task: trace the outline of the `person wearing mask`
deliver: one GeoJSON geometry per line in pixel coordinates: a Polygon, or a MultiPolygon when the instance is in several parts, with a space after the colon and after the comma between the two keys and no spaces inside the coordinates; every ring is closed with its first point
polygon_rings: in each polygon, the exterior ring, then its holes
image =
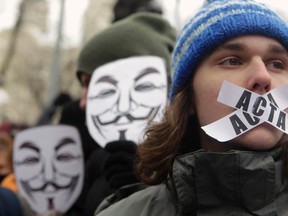
{"type": "Polygon", "coordinates": [[[77,76],[83,88],[83,93],[80,100],[79,107],[86,112],[86,126],[94,140],[101,148],[94,150],[86,164],[86,183],[83,191],[86,202],[83,208],[83,215],[92,215],[100,202],[107,196],[113,193],[123,186],[139,182],[133,168],[139,138],[143,133],[148,121],[154,121],[157,116],[161,115],[168,98],[168,87],[170,83],[170,61],[176,38],[176,30],[159,14],[145,12],[134,14],[114,23],[108,28],[92,37],[83,47],[79,55],[77,67],[77,76]]]}

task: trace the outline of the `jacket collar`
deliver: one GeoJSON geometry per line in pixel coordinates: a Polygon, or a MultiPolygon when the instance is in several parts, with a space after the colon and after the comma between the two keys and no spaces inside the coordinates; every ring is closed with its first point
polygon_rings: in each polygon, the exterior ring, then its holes
{"type": "Polygon", "coordinates": [[[277,215],[275,197],[281,194],[288,187],[283,186],[282,177],[283,163],[281,155],[282,151],[281,147],[269,152],[230,151],[223,153],[218,153],[201,150],[176,158],[173,165],[173,173],[171,179],[178,202],[178,206],[184,215],[201,211],[202,215],[217,215],[228,215],[232,212],[237,216],[237,211],[242,212],[247,212],[253,215],[277,215]]]}

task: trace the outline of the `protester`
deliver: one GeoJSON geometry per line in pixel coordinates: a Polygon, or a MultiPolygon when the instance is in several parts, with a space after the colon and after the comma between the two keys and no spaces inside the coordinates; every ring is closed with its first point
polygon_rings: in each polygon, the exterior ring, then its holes
{"type": "Polygon", "coordinates": [[[57,212],[66,213],[74,203],[81,192],[84,178],[84,164],[80,138],[77,129],[71,126],[57,125],[43,125],[45,126],[32,127],[18,133],[15,138],[13,152],[13,159],[15,175],[18,188],[19,194],[25,198],[31,207],[38,215],[47,214],[52,211],[57,212]]]}
{"type": "Polygon", "coordinates": [[[107,29],[91,38],[80,52],[78,63],[77,75],[83,87],[83,94],[80,101],[80,107],[86,110],[86,118],[90,134],[102,148],[93,152],[87,163],[86,175],[89,192],[87,196],[84,215],[92,215],[100,202],[106,197],[122,186],[138,182],[133,169],[137,146],[137,136],[141,136],[148,121],[153,120],[155,114],[161,115],[161,106],[166,104],[168,93],[168,79],[167,74],[169,70],[171,55],[176,37],[175,29],[159,14],[147,13],[139,13],[114,23],[107,29]],[[108,118],[114,119],[102,124],[106,117],[101,116],[101,113],[109,113],[108,118]],[[152,105],[148,102],[153,101],[153,97],[159,98],[159,94],[161,99],[152,105]],[[142,116],[143,111],[150,114],[142,116]],[[101,96],[94,96],[96,91],[101,96]],[[113,67],[118,69],[106,70],[113,67]],[[159,64],[164,66],[158,68],[159,64]],[[95,111],[96,115],[90,113],[95,111]]]}
{"type": "Polygon", "coordinates": [[[150,186],[123,199],[116,194],[105,199],[94,213],[98,216],[145,215],[149,216],[202,215],[257,215],[261,216],[286,215],[288,211],[287,162],[287,134],[285,120],[287,115],[284,111],[288,106],[287,92],[288,84],[288,24],[269,8],[252,0],[221,0],[211,1],[186,23],[179,35],[173,52],[172,65],[173,80],[169,101],[161,123],[151,123],[146,132],[146,139],[138,146],[138,158],[136,169],[140,180],[150,186]]]}

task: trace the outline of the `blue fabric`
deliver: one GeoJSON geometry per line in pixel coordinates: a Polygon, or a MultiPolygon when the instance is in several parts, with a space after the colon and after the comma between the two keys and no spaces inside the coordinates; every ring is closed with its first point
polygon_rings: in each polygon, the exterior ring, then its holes
{"type": "Polygon", "coordinates": [[[235,37],[247,35],[261,35],[273,38],[279,41],[288,50],[288,26],[286,22],[273,11],[263,4],[250,0],[219,0],[217,1],[213,1],[204,7],[192,18],[185,25],[178,36],[172,58],[172,75],[173,79],[172,86],[170,93],[170,101],[172,101],[175,94],[179,88],[187,85],[194,73],[198,65],[205,55],[224,42],[235,37]]]}
{"type": "Polygon", "coordinates": [[[0,188],[0,216],[23,216],[21,205],[19,200],[15,193],[5,188],[1,187],[0,188]]]}

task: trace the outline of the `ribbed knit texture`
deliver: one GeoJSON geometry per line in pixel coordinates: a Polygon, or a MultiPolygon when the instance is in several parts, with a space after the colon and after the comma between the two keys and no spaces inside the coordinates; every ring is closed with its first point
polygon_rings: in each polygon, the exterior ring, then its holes
{"type": "Polygon", "coordinates": [[[211,3],[202,8],[195,16],[188,21],[181,31],[177,39],[176,44],[172,58],[172,87],[170,93],[170,100],[171,102],[179,89],[188,84],[202,59],[219,45],[228,40],[239,36],[250,35],[261,35],[276,39],[278,41],[288,50],[288,26],[286,22],[273,11],[263,4],[261,4],[252,0],[225,0],[211,1],[211,0],[206,3],[212,2],[211,3]]]}
{"type": "Polygon", "coordinates": [[[153,13],[137,13],[122,20],[116,22],[106,29],[92,37],[84,46],[79,55],[77,69],[77,75],[79,79],[79,73],[84,73],[92,75],[95,69],[105,64],[118,60],[136,56],[157,56],[163,58],[166,62],[168,74],[170,78],[171,55],[176,41],[176,30],[172,27],[168,21],[164,19],[161,15],[153,13]]]}

